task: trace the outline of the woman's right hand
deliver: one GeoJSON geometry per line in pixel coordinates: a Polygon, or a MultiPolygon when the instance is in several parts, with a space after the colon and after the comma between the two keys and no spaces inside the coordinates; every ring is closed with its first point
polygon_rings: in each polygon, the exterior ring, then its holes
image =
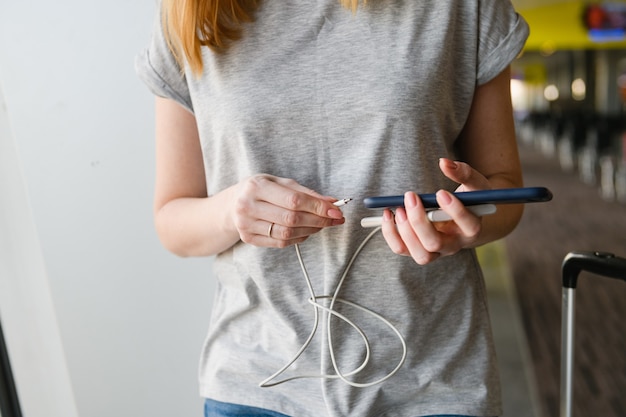
{"type": "Polygon", "coordinates": [[[345,219],[340,209],[332,204],[337,200],[327,196],[323,196],[301,185],[294,180],[265,174],[259,174],[250,177],[240,183],[232,189],[234,195],[232,215],[232,222],[243,242],[257,246],[282,248],[302,242],[312,235],[327,227],[340,225],[344,223],[345,219]]]}
{"type": "Polygon", "coordinates": [[[156,230],[162,243],[169,251],[180,256],[209,256],[221,253],[241,240],[253,245],[271,247],[283,247],[304,241],[307,237],[323,228],[344,223],[343,213],[333,205],[335,199],[323,196],[298,184],[293,180],[262,174],[252,176],[213,195],[208,196],[201,145],[194,115],[172,100],[156,98],[156,177],[154,206],[156,230]]]}

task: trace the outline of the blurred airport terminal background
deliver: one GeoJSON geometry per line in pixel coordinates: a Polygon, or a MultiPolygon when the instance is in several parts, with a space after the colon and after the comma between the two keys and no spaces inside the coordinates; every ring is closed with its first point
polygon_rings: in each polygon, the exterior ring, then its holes
{"type": "MultiPolygon", "coordinates": [[[[519,403],[506,408],[505,417],[528,416],[547,417],[559,415],[559,402],[561,299],[561,263],[567,252],[585,250],[611,252],[626,258],[626,1],[586,1],[512,0],[531,26],[531,35],[523,53],[513,64],[512,94],[526,186],[546,186],[552,190],[555,199],[549,203],[528,205],[519,228],[503,241],[501,254],[512,282],[513,304],[521,321],[523,350],[528,352],[527,374],[531,385],[531,398],[534,408],[519,403]]],[[[574,412],[576,416],[626,417],[626,285],[622,282],[583,273],[577,292],[576,355],[574,397],[574,412]]],[[[494,318],[494,331],[499,333],[498,320],[494,318]]],[[[505,380],[504,385],[516,383],[505,380]]]]}

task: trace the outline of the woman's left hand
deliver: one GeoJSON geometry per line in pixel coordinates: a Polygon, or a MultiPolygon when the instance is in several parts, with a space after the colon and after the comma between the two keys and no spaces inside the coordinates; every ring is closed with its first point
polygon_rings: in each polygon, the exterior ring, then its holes
{"type": "MultiPolygon", "coordinates": [[[[470,164],[441,159],[439,165],[444,175],[459,184],[457,191],[468,191],[486,189],[519,187],[523,185],[522,171],[517,148],[510,92],[510,68],[507,67],[496,77],[476,89],[469,115],[455,145],[458,155],[470,164]]],[[[420,199],[413,193],[405,194],[405,209],[397,209],[395,216],[387,209],[384,214],[383,233],[388,244],[395,253],[412,256],[418,264],[427,264],[442,256],[451,255],[464,248],[475,247],[505,236],[515,228],[522,216],[523,204],[500,205],[496,213],[482,219],[466,209],[460,201],[447,191],[438,191],[437,199],[441,207],[453,220],[440,223],[430,223],[420,199]]]]}
{"type": "MultiPolygon", "coordinates": [[[[443,222],[431,222],[428,218],[424,207],[418,196],[413,192],[407,192],[404,199],[405,207],[396,209],[395,215],[388,209],[384,211],[382,230],[385,239],[394,253],[412,257],[419,265],[425,265],[443,256],[453,255],[463,248],[474,246],[482,230],[482,218],[474,214],[469,210],[450,192],[441,189],[436,195],[441,209],[451,216],[452,220],[443,222]]],[[[441,169],[445,176],[460,184],[456,191],[468,191],[492,188],[487,178],[465,163],[457,162],[442,158],[439,164],[441,169]]]]}

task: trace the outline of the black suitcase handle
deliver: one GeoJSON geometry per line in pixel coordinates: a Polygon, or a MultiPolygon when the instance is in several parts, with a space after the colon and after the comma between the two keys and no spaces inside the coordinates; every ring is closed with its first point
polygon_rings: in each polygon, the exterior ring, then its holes
{"type": "Polygon", "coordinates": [[[584,270],[599,275],[626,281],[626,259],[618,257],[611,253],[594,251],[596,252],[570,252],[564,259],[562,265],[563,282],[561,344],[561,374],[560,417],[572,417],[573,413],[572,405],[573,395],[573,375],[574,353],[575,292],[579,273],[584,270]]]}
{"type": "Polygon", "coordinates": [[[563,288],[576,288],[578,275],[582,271],[588,271],[600,275],[612,278],[621,279],[626,281],[626,259],[618,257],[611,253],[594,251],[595,252],[571,252],[565,257],[562,265],[563,283],[563,288]]]}

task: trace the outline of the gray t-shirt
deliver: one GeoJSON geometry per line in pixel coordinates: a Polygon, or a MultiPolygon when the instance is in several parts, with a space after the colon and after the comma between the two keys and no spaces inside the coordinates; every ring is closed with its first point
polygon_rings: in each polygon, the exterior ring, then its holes
{"type": "MultiPolygon", "coordinates": [[[[529,32],[526,23],[515,13],[509,0],[371,0],[355,14],[339,5],[339,0],[267,0],[262,2],[254,23],[245,26],[244,37],[219,56],[204,48],[204,76],[196,78],[186,69],[183,76],[165,43],[158,23],[151,46],[136,59],[137,73],[155,94],[176,100],[195,115],[199,130],[209,194],[213,194],[255,173],[266,173],[291,178],[323,194],[356,199],[343,208],[347,223],[315,234],[300,246],[316,295],[332,294],[353,253],[370,231],[360,227],[360,218],[380,214],[363,208],[362,197],[455,188],[438,170],[439,157],[454,157],[455,142],[466,121],[476,86],[487,82],[501,72],[519,53],[529,32]]],[[[473,250],[466,250],[423,267],[391,252],[379,232],[364,247],[349,272],[339,296],[379,313],[396,326],[408,343],[408,356],[400,371],[387,381],[369,388],[355,388],[337,379],[298,379],[267,389],[257,385],[283,366],[302,345],[313,327],[314,312],[294,248],[270,249],[239,243],[216,257],[214,264],[217,287],[208,335],[202,351],[199,374],[201,395],[221,401],[262,407],[298,417],[343,416],[412,417],[431,414],[500,415],[500,392],[482,276],[473,250]]],[[[364,329],[372,344],[371,360],[363,372],[349,379],[364,383],[382,377],[396,365],[402,352],[398,338],[383,323],[346,304],[335,307],[364,329]]],[[[327,339],[327,321],[323,315],[311,345],[279,379],[297,375],[333,373],[327,339]]],[[[341,320],[331,320],[332,345],[341,371],[348,372],[363,362],[363,339],[341,320]]]]}

